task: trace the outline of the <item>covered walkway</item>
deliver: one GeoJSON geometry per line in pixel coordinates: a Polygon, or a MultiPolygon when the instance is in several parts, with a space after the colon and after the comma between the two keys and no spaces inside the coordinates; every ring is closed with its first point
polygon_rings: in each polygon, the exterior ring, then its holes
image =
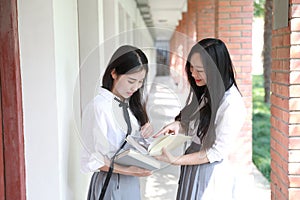
{"type": "MultiPolygon", "coordinates": [[[[174,120],[174,116],[179,112],[182,105],[184,105],[184,101],[186,96],[186,90],[182,90],[183,84],[176,85],[173,79],[169,76],[157,76],[153,81],[148,100],[148,107],[152,124],[155,130],[158,130],[166,124],[174,120]]],[[[176,199],[176,194],[179,171],[179,166],[166,166],[166,167],[155,172],[149,177],[145,178],[141,178],[142,194],[143,200],[158,200],[162,199],[167,200],[172,200],[176,199]]],[[[243,194],[250,194],[252,197],[242,198],[243,199],[250,199],[269,200],[271,199],[269,183],[261,173],[257,169],[253,163],[251,173],[249,177],[239,182],[239,185],[243,185],[245,190],[243,194]],[[254,192],[249,193],[252,187],[254,192]]],[[[182,153],[182,149],[178,149],[174,152],[177,154],[182,153]]]]}

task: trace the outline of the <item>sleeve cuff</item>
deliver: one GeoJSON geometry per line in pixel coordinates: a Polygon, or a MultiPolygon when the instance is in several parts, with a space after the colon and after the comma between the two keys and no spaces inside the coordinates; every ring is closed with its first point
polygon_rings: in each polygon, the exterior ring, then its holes
{"type": "Polygon", "coordinates": [[[207,150],[206,149],[206,154],[209,161],[211,163],[223,160],[223,158],[222,154],[217,151],[213,146],[212,148],[211,148],[207,150]]]}
{"type": "Polygon", "coordinates": [[[84,162],[83,160],[81,171],[85,173],[94,172],[99,172],[100,170],[98,169],[105,165],[104,161],[104,157],[98,153],[94,153],[92,154],[91,154],[89,159],[84,162]]]}

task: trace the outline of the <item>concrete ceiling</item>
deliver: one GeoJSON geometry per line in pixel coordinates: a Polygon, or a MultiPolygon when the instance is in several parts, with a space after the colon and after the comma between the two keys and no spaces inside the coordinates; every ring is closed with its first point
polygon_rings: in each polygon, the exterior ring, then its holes
{"type": "Polygon", "coordinates": [[[151,33],[155,40],[169,40],[171,37],[178,23],[182,18],[182,12],[186,12],[187,8],[187,0],[136,0],[139,9],[144,19],[144,20],[148,27],[154,27],[150,29],[151,33]]]}

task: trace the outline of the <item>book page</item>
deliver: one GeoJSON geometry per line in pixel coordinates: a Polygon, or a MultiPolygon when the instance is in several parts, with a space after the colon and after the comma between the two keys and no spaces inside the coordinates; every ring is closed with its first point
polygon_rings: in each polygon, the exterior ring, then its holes
{"type": "Polygon", "coordinates": [[[141,153],[144,154],[148,154],[148,148],[150,144],[149,142],[142,137],[129,135],[128,137],[127,135],[126,141],[137,150],[141,153]]]}
{"type": "Polygon", "coordinates": [[[146,169],[151,170],[153,170],[161,168],[161,164],[159,161],[148,155],[144,155],[132,149],[129,149],[117,155],[115,162],[118,164],[124,165],[127,166],[135,166],[146,169]]]}
{"type": "Polygon", "coordinates": [[[149,154],[152,156],[161,155],[163,147],[170,151],[184,144],[186,141],[191,140],[191,136],[187,136],[180,134],[176,134],[178,135],[165,135],[156,139],[156,140],[152,142],[150,146],[148,148],[149,154]]]}
{"type": "Polygon", "coordinates": [[[157,138],[155,138],[155,140],[151,142],[151,143],[148,147],[148,149],[149,153],[151,149],[156,145],[166,138],[170,136],[168,135],[164,135],[162,136],[161,136],[157,138]]]}

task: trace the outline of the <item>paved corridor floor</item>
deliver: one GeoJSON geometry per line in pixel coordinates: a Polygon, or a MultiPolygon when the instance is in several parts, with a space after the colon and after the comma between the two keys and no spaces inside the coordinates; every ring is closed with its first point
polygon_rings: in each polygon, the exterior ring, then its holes
{"type": "MultiPolygon", "coordinates": [[[[150,119],[155,131],[157,131],[165,125],[174,120],[174,116],[178,114],[181,108],[185,104],[185,100],[187,96],[186,91],[186,86],[182,85],[176,86],[172,78],[168,76],[157,76],[155,79],[151,87],[150,93],[148,97],[148,101],[147,107],[150,119]]],[[[168,165],[159,170],[154,172],[151,176],[147,177],[141,178],[141,191],[143,200],[173,200],[176,198],[176,194],[179,171],[179,166],[172,166],[168,165]]],[[[268,182],[256,168],[253,164],[253,171],[251,178],[253,177],[253,189],[252,196],[248,199],[270,200],[270,190],[268,182]]],[[[183,149],[178,148],[172,153],[178,154],[182,153],[183,149]]],[[[251,189],[251,185],[244,186],[251,189]]]]}

